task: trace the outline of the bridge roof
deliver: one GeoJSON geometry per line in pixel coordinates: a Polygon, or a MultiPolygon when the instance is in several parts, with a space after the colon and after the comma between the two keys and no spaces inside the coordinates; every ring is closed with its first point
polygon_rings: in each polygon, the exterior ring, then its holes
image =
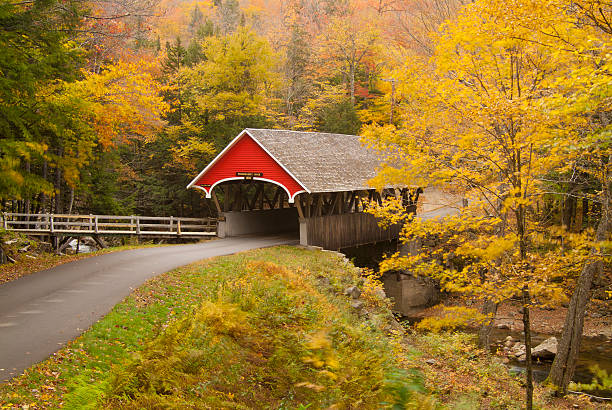
{"type": "Polygon", "coordinates": [[[252,172],[252,179],[273,182],[283,186],[288,193],[291,201],[299,192],[336,192],[369,189],[367,181],[375,176],[380,161],[375,152],[363,146],[358,136],[341,134],[248,128],[238,135],[188,186],[203,189],[209,197],[212,190],[217,183],[233,179],[245,179],[238,176],[238,169],[252,172]],[[261,172],[260,168],[270,167],[269,158],[280,168],[261,172]],[[248,143],[245,138],[254,141],[259,148],[247,147],[248,143]],[[230,163],[234,167],[221,173],[219,168],[227,168],[230,163]]]}

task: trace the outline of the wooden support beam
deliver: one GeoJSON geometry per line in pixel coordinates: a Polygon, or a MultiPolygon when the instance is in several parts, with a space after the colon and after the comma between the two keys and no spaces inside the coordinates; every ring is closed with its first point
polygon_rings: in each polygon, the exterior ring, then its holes
{"type": "MultiPolygon", "coordinates": [[[[270,209],[274,209],[276,197],[272,200],[269,199],[264,189],[263,193],[262,194],[262,200],[264,200],[267,204],[269,208],[270,209]]],[[[263,210],[263,205],[262,208],[263,210]]]]}
{"type": "Polygon", "coordinates": [[[59,240],[56,252],[58,254],[59,254],[65,250],[68,246],[70,242],[73,238],[72,236],[66,236],[59,240]]]}
{"type": "Polygon", "coordinates": [[[219,216],[222,214],[222,210],[220,206],[220,204],[217,197],[213,189],[212,195],[211,195],[216,208],[219,216]]]}
{"type": "Polygon", "coordinates": [[[100,239],[98,235],[93,235],[92,237],[96,242],[102,249],[107,248],[107,245],[100,239]]]}
{"type": "Polygon", "coordinates": [[[263,182],[260,182],[261,192],[261,194],[259,204],[259,209],[262,210],[264,209],[264,201],[265,187],[263,182]]]}
{"type": "Polygon", "coordinates": [[[353,207],[355,199],[355,195],[356,195],[354,191],[350,191],[349,194],[350,200],[347,206],[347,212],[352,213],[353,211],[353,207]]]}
{"type": "Polygon", "coordinates": [[[332,194],[332,205],[329,209],[327,214],[328,216],[333,214],[337,206],[339,198],[339,196],[338,192],[336,192],[332,194]]]}
{"type": "MultiPolygon", "coordinates": [[[[255,207],[256,203],[263,191],[263,184],[258,184],[256,188],[255,193],[251,202],[248,204],[249,210],[253,210],[255,207]]],[[[263,209],[263,205],[262,204],[261,209],[263,209]]],[[[250,183],[249,186],[250,188],[250,183]]]]}
{"type": "Polygon", "coordinates": [[[382,199],[381,192],[376,191],[375,199],[378,205],[381,206],[382,206],[382,199]]]}
{"type": "Polygon", "coordinates": [[[299,218],[302,219],[304,218],[304,214],[302,204],[302,197],[301,199],[302,194],[300,194],[295,200],[294,202],[298,212],[299,218]]]}
{"type": "Polygon", "coordinates": [[[284,203],[282,193],[282,188],[277,186],[275,194],[273,199],[271,209],[276,209],[278,202],[278,207],[279,209],[283,208],[284,203]]]}
{"type": "Polygon", "coordinates": [[[314,214],[314,216],[321,216],[322,214],[323,198],[323,194],[316,194],[316,204],[314,214]]]}
{"type": "Polygon", "coordinates": [[[305,214],[307,218],[310,218],[311,216],[312,197],[312,194],[303,194],[306,196],[305,201],[306,202],[305,207],[305,214]]]}

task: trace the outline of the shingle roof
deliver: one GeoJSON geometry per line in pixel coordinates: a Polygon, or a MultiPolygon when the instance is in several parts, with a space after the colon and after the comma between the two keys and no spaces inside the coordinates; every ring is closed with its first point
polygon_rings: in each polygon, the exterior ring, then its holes
{"type": "Polygon", "coordinates": [[[371,188],[366,181],[377,175],[377,168],[380,162],[375,152],[366,148],[362,145],[358,136],[341,134],[248,128],[246,130],[250,136],[258,141],[271,154],[311,192],[334,192],[358,190],[371,188]]]}

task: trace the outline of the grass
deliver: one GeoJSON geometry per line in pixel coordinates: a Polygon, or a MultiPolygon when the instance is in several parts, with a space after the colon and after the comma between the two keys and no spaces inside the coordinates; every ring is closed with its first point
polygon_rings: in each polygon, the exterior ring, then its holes
{"type": "Polygon", "coordinates": [[[403,349],[397,338],[387,337],[393,328],[388,306],[375,292],[377,286],[359,276],[359,271],[334,254],[288,247],[277,247],[203,261],[159,276],[140,287],[89,330],[44,362],[37,365],[9,383],[0,386],[0,402],[4,407],[57,408],[143,407],[262,408],[297,408],[301,405],[316,408],[337,404],[341,407],[379,408],[381,403],[410,400],[414,377],[408,375],[397,382],[398,353],[403,349]],[[366,306],[358,312],[350,306],[348,297],[343,295],[344,287],[360,283],[366,306]]]}
{"type": "MultiPolygon", "coordinates": [[[[524,396],[522,380],[510,374],[503,365],[475,347],[470,335],[459,333],[424,333],[404,330],[391,319],[388,300],[381,298],[379,284],[334,254],[285,246],[258,250],[199,262],[167,273],[148,281],[81,336],[48,359],[6,384],[0,385],[0,408],[266,408],[287,409],[322,408],[517,409],[522,407],[524,396]],[[350,285],[361,286],[364,306],[356,310],[343,290],[350,285]]],[[[539,408],[595,408],[583,399],[554,399],[538,388],[535,401],[539,408]]]]}

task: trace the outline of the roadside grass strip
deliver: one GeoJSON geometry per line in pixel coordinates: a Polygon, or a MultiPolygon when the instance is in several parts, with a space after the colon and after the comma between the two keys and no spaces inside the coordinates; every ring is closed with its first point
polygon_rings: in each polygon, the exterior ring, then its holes
{"type": "Polygon", "coordinates": [[[0,404],[4,408],[326,408],[334,405],[340,408],[377,408],[407,404],[424,397],[419,374],[401,368],[406,351],[386,301],[377,290],[379,283],[361,275],[359,270],[336,254],[284,246],[252,251],[203,261],[161,275],[146,282],[85,333],[49,358],[8,383],[0,385],[0,404]],[[344,288],[358,284],[362,289],[363,306],[351,306],[349,296],[344,295],[344,288]]]}

